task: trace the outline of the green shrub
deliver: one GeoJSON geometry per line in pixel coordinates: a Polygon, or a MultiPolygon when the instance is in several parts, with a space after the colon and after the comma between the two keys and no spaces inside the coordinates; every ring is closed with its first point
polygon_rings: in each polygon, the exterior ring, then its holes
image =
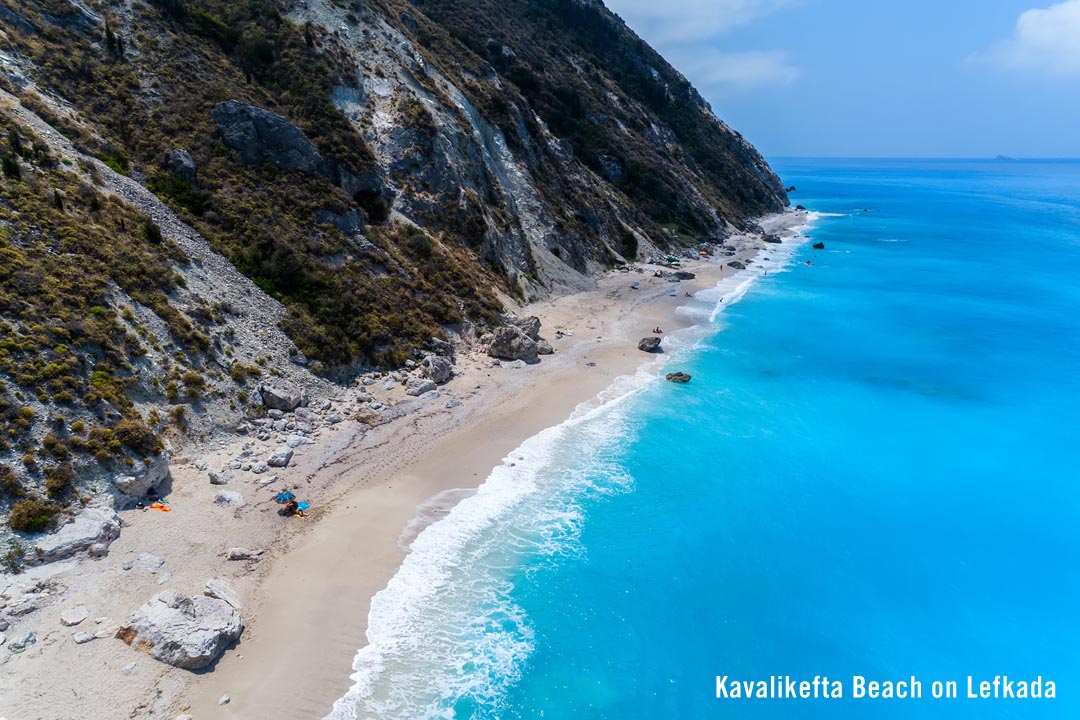
{"type": "Polygon", "coordinates": [[[23,494],[23,488],[17,477],[11,467],[5,464],[0,464],[0,499],[9,498],[20,498],[23,494]]]}
{"type": "Polygon", "coordinates": [[[126,447],[144,456],[151,456],[161,451],[161,442],[152,429],[140,421],[132,420],[123,420],[113,428],[113,435],[126,447]]]}
{"type": "Polygon", "coordinates": [[[0,566],[10,573],[15,574],[19,573],[23,569],[25,556],[25,551],[23,547],[16,543],[12,543],[0,558],[0,566]]]}
{"type": "Polygon", "coordinates": [[[46,491],[49,497],[54,500],[60,500],[66,498],[71,492],[75,475],[73,467],[68,463],[64,463],[47,468],[44,473],[46,481],[45,483],[46,491]]]}
{"type": "Polygon", "coordinates": [[[15,503],[12,507],[8,522],[10,527],[15,531],[32,533],[43,532],[50,529],[54,526],[57,516],[60,512],[60,508],[39,498],[26,498],[15,503]]]}

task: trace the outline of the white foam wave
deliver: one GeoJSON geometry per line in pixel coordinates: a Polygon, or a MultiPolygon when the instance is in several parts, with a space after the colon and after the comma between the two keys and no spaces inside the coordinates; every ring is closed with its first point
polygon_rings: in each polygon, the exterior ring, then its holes
{"type": "Polygon", "coordinates": [[[794,230],[789,241],[761,253],[755,263],[711,289],[697,293],[686,309],[699,323],[669,336],[665,343],[669,351],[631,376],[620,377],[592,401],[581,404],[569,419],[528,439],[497,466],[475,493],[433,500],[432,509],[454,504],[445,516],[430,524],[425,517],[401,538],[411,550],[392,580],[372,599],[367,632],[368,645],[358,651],[353,664],[352,687],[334,706],[324,720],[411,720],[471,717],[477,707],[494,708],[517,681],[533,648],[533,631],[524,610],[512,601],[514,560],[528,553],[534,574],[547,562],[556,562],[581,553],[582,499],[626,491],[634,484],[617,463],[619,448],[634,431],[627,400],[657,380],[658,367],[690,350],[712,333],[723,309],[743,298],[756,280],[768,272],[782,272],[806,237],[804,231],[822,214],[810,213],[806,224],[794,230]]]}

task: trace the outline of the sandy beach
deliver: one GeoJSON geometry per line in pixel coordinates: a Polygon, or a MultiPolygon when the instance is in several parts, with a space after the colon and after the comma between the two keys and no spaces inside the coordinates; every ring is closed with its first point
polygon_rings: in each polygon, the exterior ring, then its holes
{"type": "MultiPolygon", "coordinates": [[[[537,315],[556,352],[529,368],[503,367],[486,356],[460,353],[454,379],[440,390],[440,398],[420,401],[375,385],[364,389],[400,412],[401,417],[372,429],[350,420],[317,430],[315,444],[298,447],[292,464],[272,485],[236,480],[229,487],[246,495],[243,507],[225,509],[212,503],[216,489],[193,463],[201,457],[213,468],[246,450],[257,455],[273,447],[244,438],[186,450],[174,459],[171,513],[126,511],[124,531],[104,559],[42,566],[28,575],[51,594],[51,604],[33,614],[38,642],[23,654],[0,653],[0,717],[9,720],[152,718],[322,718],[349,688],[353,656],[364,643],[370,598],[385,586],[406,554],[408,536],[448,511],[455,500],[484,481],[491,469],[527,438],[568,418],[577,406],[593,399],[616,379],[657,358],[637,350],[637,341],[658,325],[670,334],[689,322],[675,310],[692,295],[739,271],[725,265],[734,258],[721,256],[685,263],[696,279],[674,284],[650,274],[610,272],[597,279],[595,289],[514,309],[522,315],[537,315]],[[194,674],[164,665],[111,637],[130,612],[163,588],[198,595],[211,577],[225,579],[241,598],[244,636],[207,673],[194,674]],[[312,512],[303,520],[281,518],[271,496],[285,487],[312,503],[312,512]],[[59,623],[61,609],[85,605],[90,615],[77,629],[59,623]],[[224,551],[235,546],[254,550],[253,559],[229,561],[224,551]],[[74,644],[72,629],[96,635],[96,641],[74,644]],[[166,562],[152,569],[139,561],[147,553],[166,562]],[[572,329],[573,335],[554,339],[556,327],[572,329]]],[[[792,212],[765,221],[767,232],[790,232],[806,215],[792,212]]],[[[738,238],[738,259],[748,260],[765,246],[760,235],[738,238]]],[[[348,408],[355,386],[329,399],[335,407],[348,408]]]]}

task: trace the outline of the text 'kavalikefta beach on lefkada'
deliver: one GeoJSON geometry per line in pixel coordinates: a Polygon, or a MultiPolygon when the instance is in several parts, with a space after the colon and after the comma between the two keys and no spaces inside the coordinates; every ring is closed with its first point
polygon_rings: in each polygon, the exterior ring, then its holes
{"type": "Polygon", "coordinates": [[[0,720],[374,720],[1067,719],[1079,716],[1080,507],[1074,481],[1080,461],[1080,160],[1080,0],[880,4],[775,0],[376,0],[366,3],[200,0],[0,4],[0,720]]]}

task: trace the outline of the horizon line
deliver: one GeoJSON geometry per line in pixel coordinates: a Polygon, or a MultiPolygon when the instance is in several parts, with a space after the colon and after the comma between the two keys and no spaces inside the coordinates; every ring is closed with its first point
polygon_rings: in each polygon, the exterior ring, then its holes
{"type": "Polygon", "coordinates": [[[1014,162],[1080,162],[1080,156],[1053,156],[1043,157],[1033,156],[1027,157],[1002,155],[992,156],[981,155],[961,156],[901,155],[892,156],[888,155],[812,155],[766,154],[765,158],[785,159],[864,160],[953,160],[999,162],[1003,163],[1014,162]]]}

